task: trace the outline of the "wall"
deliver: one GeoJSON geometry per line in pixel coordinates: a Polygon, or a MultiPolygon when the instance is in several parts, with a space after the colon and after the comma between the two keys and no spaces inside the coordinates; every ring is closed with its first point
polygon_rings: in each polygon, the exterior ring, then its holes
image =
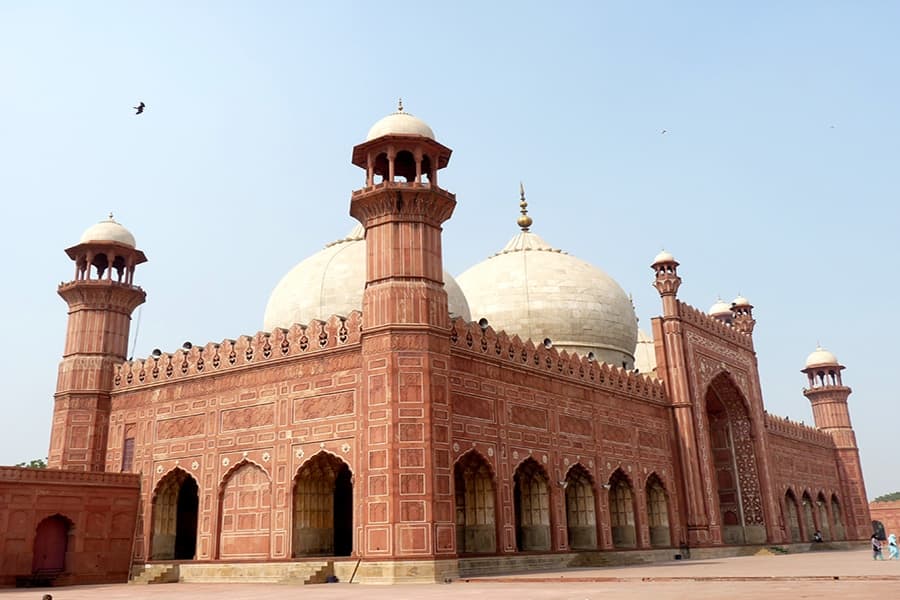
{"type": "Polygon", "coordinates": [[[34,561],[35,536],[39,524],[46,519],[55,517],[68,525],[64,568],[55,584],[78,584],[126,582],[130,568],[135,525],[140,497],[140,483],[138,475],[65,471],[53,469],[29,469],[14,467],[0,467],[0,585],[15,585],[17,577],[31,575],[34,561]]]}

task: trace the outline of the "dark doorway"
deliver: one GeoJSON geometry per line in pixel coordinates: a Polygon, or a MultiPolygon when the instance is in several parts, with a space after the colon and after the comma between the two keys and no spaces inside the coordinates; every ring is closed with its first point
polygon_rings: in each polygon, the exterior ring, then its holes
{"type": "Polygon", "coordinates": [[[176,533],[174,555],[175,560],[189,560],[194,558],[196,551],[196,537],[199,501],[197,484],[193,478],[189,478],[184,481],[179,492],[177,502],[176,533]]]}
{"type": "Polygon", "coordinates": [[[32,571],[32,575],[47,575],[64,572],[65,561],[70,523],[67,519],[59,515],[55,515],[44,520],[38,525],[35,538],[32,571]]]}
{"type": "Polygon", "coordinates": [[[350,469],[345,464],[336,476],[334,499],[334,556],[350,556],[352,549],[353,515],[353,493],[350,469]]]}

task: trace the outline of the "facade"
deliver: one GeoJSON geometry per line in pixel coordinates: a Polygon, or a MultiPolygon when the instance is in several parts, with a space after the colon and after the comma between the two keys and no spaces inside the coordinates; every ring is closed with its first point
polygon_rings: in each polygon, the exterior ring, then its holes
{"type": "Polygon", "coordinates": [[[353,148],[352,162],[365,171],[364,186],[350,195],[350,212],[362,228],[299,266],[277,286],[266,312],[266,332],[125,361],[131,311],[146,299],[134,282],[136,269],[146,259],[127,230],[111,219],[89,229],[68,253],[75,263],[75,278],[59,288],[70,309],[65,353],[60,368],[49,456],[50,468],[74,471],[140,474],[141,498],[133,560],[196,563],[287,563],[321,557],[348,557],[356,581],[439,580],[472,570],[476,560],[496,571],[514,568],[521,556],[574,557],[596,552],[664,550],[665,557],[680,549],[809,542],[817,529],[827,541],[867,539],[870,531],[869,509],[839,364],[832,354],[817,349],[805,365],[816,427],[791,422],[765,412],[753,341],[753,307],[743,298],[705,313],[679,300],[678,261],[664,251],[652,262],[653,281],[661,297],[662,313],[652,321],[652,337],[639,335],[631,301],[604,272],[548,245],[532,231],[523,191],[519,233],[494,257],[462,274],[457,285],[443,270],[441,226],[453,213],[457,198],[437,184],[451,154],[425,123],[400,109],[372,127],[366,141],[353,148]]]}

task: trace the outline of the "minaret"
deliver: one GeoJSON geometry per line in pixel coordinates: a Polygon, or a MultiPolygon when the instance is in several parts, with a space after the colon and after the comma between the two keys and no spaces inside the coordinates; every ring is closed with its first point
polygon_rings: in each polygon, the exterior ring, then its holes
{"type": "Polygon", "coordinates": [[[437,141],[428,124],[404,111],[401,102],[397,111],[376,123],[368,133],[367,140],[353,149],[352,162],[366,171],[365,187],[352,193],[350,212],[366,228],[367,274],[363,301],[361,425],[366,446],[356,478],[363,490],[356,511],[358,554],[364,561],[360,569],[363,576],[369,561],[391,559],[398,575],[407,559],[422,577],[439,581],[459,575],[454,540],[455,526],[451,490],[452,466],[449,462],[449,320],[447,295],[443,286],[441,238],[442,223],[450,217],[456,204],[455,195],[438,187],[438,171],[447,165],[452,151],[437,141]]]}
{"type": "Polygon", "coordinates": [[[663,315],[652,320],[657,349],[657,374],[665,381],[667,394],[672,405],[677,428],[676,433],[679,451],[679,465],[686,485],[681,486],[686,510],[686,532],[681,541],[692,545],[709,544],[709,523],[704,496],[696,432],[693,415],[693,405],[689,385],[689,372],[686,364],[684,335],[680,307],[677,298],[677,292],[682,281],[677,272],[679,264],[670,252],[662,251],[655,258],[651,266],[655,273],[654,286],[660,294],[663,306],[663,315]]]}
{"type": "Polygon", "coordinates": [[[131,316],[134,309],[145,301],[146,293],[133,284],[135,266],[146,261],[145,254],[136,248],[134,236],[114,219],[110,213],[109,219],[86,229],[78,244],[67,249],[66,253],[75,263],[74,280],[59,285],[58,293],[67,302],[69,311],[65,347],[59,368],[48,462],[48,467],[82,471],[103,471],[105,467],[110,401],[115,365],[126,359],[131,316]]]}
{"type": "Polygon", "coordinates": [[[846,367],[840,365],[835,355],[819,346],[807,359],[805,368],[801,371],[807,375],[809,387],[802,392],[811,402],[814,420],[816,427],[832,436],[836,447],[839,472],[844,488],[843,506],[847,521],[847,534],[849,539],[866,539],[871,531],[871,521],[857,444],[849,413],[848,398],[852,390],[842,383],[841,371],[846,367]]]}

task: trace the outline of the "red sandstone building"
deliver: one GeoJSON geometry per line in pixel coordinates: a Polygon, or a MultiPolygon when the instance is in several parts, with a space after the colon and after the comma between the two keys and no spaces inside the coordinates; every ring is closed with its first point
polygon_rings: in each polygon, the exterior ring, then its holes
{"type": "MultiPolygon", "coordinates": [[[[743,297],[705,313],[679,300],[678,261],[664,251],[651,264],[663,310],[652,322],[652,337],[639,335],[632,305],[619,286],[597,268],[557,250],[532,233],[523,191],[519,233],[499,253],[455,280],[442,270],[442,225],[453,213],[457,198],[438,186],[439,171],[447,166],[452,151],[438,142],[429,126],[401,109],[377,123],[351,158],[365,173],[364,186],[350,195],[350,213],[362,227],[299,265],[273,291],[264,332],[125,361],[131,312],[146,299],[134,279],[145,258],[129,231],[111,219],[91,227],[67,253],[75,265],[74,279],[58,289],[70,308],[66,344],[59,372],[49,456],[50,468],[80,473],[86,485],[139,480],[141,497],[132,552],[135,563],[181,561],[181,573],[213,578],[231,564],[283,573],[316,557],[329,557],[342,578],[356,581],[441,580],[467,573],[511,570],[537,564],[565,564],[623,550],[669,557],[687,548],[807,543],[818,529],[826,541],[864,539],[870,532],[869,509],[839,363],[832,353],[817,348],[806,363],[815,428],[766,413],[753,343],[753,307],[743,297]]],[[[67,574],[82,568],[71,556],[88,526],[76,527],[64,503],[25,514],[17,572],[38,565],[37,547],[67,574]],[[54,544],[40,535],[46,519],[54,519],[54,544]]],[[[5,478],[0,472],[0,494],[8,494],[5,478]]],[[[108,544],[97,552],[126,552],[108,544]]]]}

